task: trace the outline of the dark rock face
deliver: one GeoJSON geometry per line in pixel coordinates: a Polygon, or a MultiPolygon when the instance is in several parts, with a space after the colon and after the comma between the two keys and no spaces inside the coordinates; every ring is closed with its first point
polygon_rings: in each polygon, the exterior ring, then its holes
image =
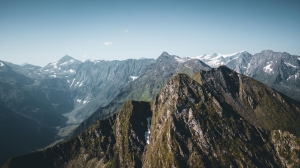
{"type": "Polygon", "coordinates": [[[183,73],[174,75],[151,103],[131,101],[126,102],[119,112],[106,119],[97,122],[83,133],[68,141],[42,151],[10,159],[3,167],[117,167],[296,167],[300,166],[300,144],[299,131],[295,129],[299,123],[300,109],[300,104],[259,82],[235,72],[225,67],[221,67],[210,71],[201,71],[193,76],[194,80],[183,73]],[[295,119],[290,121],[290,116],[295,119]],[[271,107],[276,105],[276,109],[271,107]],[[267,116],[260,119],[263,115],[267,116]]]}

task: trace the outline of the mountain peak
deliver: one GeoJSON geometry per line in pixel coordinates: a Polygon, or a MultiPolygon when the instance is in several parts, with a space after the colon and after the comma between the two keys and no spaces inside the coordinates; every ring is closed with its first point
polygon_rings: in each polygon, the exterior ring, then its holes
{"type": "Polygon", "coordinates": [[[74,58],[68,55],[66,55],[62,57],[58,62],[64,62],[72,60],[76,60],[74,58]]]}
{"type": "Polygon", "coordinates": [[[171,56],[166,52],[164,51],[160,56],[160,57],[165,56],[171,56]]]}
{"type": "Polygon", "coordinates": [[[161,62],[160,61],[167,63],[166,61],[168,61],[172,60],[176,61],[175,56],[171,55],[170,56],[167,52],[163,52],[157,59],[157,61],[161,62]]]}

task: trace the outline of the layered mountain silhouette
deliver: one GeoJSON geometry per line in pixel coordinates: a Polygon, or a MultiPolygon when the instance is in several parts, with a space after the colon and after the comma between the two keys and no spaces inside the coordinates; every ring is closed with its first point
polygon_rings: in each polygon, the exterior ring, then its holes
{"type": "Polygon", "coordinates": [[[199,71],[190,77],[185,74],[176,74],[167,81],[152,102],[127,101],[118,112],[105,119],[96,122],[86,130],[68,141],[62,143],[38,152],[13,158],[7,161],[3,167],[296,167],[300,166],[300,140],[299,135],[300,103],[265,85],[253,79],[237,73],[224,66],[206,71],[199,71]]]}

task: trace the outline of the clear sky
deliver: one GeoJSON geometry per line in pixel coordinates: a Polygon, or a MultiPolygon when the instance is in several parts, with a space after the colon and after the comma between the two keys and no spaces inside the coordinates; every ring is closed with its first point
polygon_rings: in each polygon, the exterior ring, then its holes
{"type": "Polygon", "coordinates": [[[26,62],[37,65],[43,66],[50,62],[57,61],[66,54],[83,61],[87,59],[121,60],[131,58],[157,58],[163,51],[183,57],[192,57],[203,54],[222,53],[227,54],[245,50],[251,53],[256,53],[269,48],[274,51],[283,51],[300,56],[300,0],[293,0],[238,0],[234,1],[226,0],[215,1],[185,0],[176,1],[172,0],[123,0],[119,1],[113,0],[6,0],[0,0],[0,60],[7,61],[18,64],[26,62]]]}

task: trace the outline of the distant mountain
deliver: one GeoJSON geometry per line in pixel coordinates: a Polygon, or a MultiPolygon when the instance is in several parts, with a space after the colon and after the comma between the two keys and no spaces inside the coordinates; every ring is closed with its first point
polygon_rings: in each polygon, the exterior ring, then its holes
{"type": "Polygon", "coordinates": [[[206,54],[194,57],[194,58],[199,59],[207,64],[212,67],[219,67],[221,65],[227,65],[229,62],[238,58],[242,55],[251,55],[246,51],[243,51],[239,52],[231,54],[217,54],[215,53],[211,55],[206,54]]]}
{"type": "Polygon", "coordinates": [[[238,72],[253,78],[287,95],[300,102],[300,56],[291,55],[285,52],[274,52],[270,50],[266,50],[259,53],[252,55],[245,51],[232,54],[228,55],[215,54],[211,55],[204,55],[196,57],[207,64],[213,67],[217,67],[221,65],[225,65],[230,68],[238,72]]]}
{"type": "Polygon", "coordinates": [[[66,55],[67,56],[62,57],[59,61],[51,63],[40,69],[40,74],[44,77],[60,78],[64,78],[69,79],[70,75],[76,74],[76,70],[77,68],[82,62],[75,59],[71,57],[66,55]]]}
{"type": "Polygon", "coordinates": [[[166,83],[152,103],[145,102],[127,101],[117,113],[104,120],[99,121],[82,133],[69,141],[57,145],[42,151],[13,158],[6,162],[3,168],[10,167],[73,167],[79,165],[85,167],[300,167],[300,147],[299,129],[300,109],[300,103],[257,81],[222,66],[208,71],[201,71],[193,75],[194,80],[183,73],[175,75],[166,83]]]}
{"type": "Polygon", "coordinates": [[[78,66],[76,73],[67,81],[69,85],[71,94],[74,100],[75,108],[66,115],[69,119],[68,123],[73,124],[78,124],[88,117],[100,107],[108,104],[120,91],[120,89],[126,86],[143,74],[147,71],[147,67],[153,63],[155,59],[130,59],[122,61],[109,61],[99,60],[101,61],[88,60],[78,66]]]}

